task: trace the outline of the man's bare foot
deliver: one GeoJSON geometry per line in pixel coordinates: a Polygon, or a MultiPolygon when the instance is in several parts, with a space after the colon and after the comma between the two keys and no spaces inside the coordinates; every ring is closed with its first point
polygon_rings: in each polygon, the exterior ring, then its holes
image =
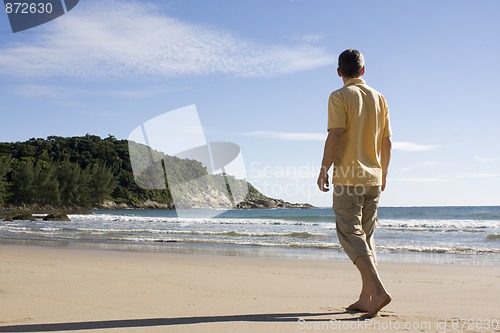
{"type": "Polygon", "coordinates": [[[365,312],[369,312],[369,307],[370,303],[369,301],[365,301],[359,300],[354,303],[350,305],[345,309],[349,311],[365,312]]]}
{"type": "Polygon", "coordinates": [[[392,299],[391,295],[387,293],[383,293],[383,294],[372,296],[371,305],[370,304],[370,309],[363,317],[367,318],[371,318],[376,317],[379,311],[384,307],[390,303],[392,299]]]}

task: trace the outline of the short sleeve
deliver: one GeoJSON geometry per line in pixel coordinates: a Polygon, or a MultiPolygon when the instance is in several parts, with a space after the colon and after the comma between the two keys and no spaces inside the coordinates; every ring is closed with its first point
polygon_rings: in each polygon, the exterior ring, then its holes
{"type": "Polygon", "coordinates": [[[334,92],[329,96],[328,109],[328,130],[335,128],[346,128],[346,108],[340,93],[334,92]]]}
{"type": "Polygon", "coordinates": [[[382,98],[383,102],[384,112],[384,122],[383,137],[389,137],[392,135],[392,131],[389,114],[389,109],[387,104],[385,98],[382,98]]]}

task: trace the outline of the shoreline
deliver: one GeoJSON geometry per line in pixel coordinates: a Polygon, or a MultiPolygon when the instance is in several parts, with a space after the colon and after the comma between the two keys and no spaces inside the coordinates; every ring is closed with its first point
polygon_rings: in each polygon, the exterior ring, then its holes
{"type": "MultiPolygon", "coordinates": [[[[239,210],[228,211],[219,217],[209,221],[199,219],[197,215],[179,220],[175,212],[152,210],[94,210],[92,215],[70,215],[72,222],[55,221],[46,223],[40,220],[43,216],[36,216],[37,221],[28,220],[0,222],[0,242],[33,245],[53,245],[57,247],[111,249],[129,251],[219,255],[312,260],[349,260],[337,243],[330,209],[316,209],[294,209],[286,213],[287,209],[239,210]]],[[[385,216],[377,233],[378,262],[443,264],[500,265],[500,249],[498,245],[499,219],[500,211],[483,209],[456,211],[444,208],[436,210],[418,210],[414,212],[404,209],[384,211],[385,216]],[[412,220],[414,213],[423,219],[412,220]]]]}
{"type": "MultiPolygon", "coordinates": [[[[99,242],[68,240],[38,240],[16,239],[0,239],[0,246],[5,245],[34,246],[65,249],[96,250],[147,253],[156,253],[219,256],[242,257],[270,259],[325,261],[333,261],[350,262],[344,252],[330,249],[294,248],[259,246],[251,246],[226,244],[175,242],[148,243],[118,242],[99,242]]],[[[500,265],[500,255],[492,254],[460,254],[407,252],[409,253],[377,253],[377,261],[381,263],[408,264],[449,265],[494,266],[500,265]]]]}
{"type": "Polygon", "coordinates": [[[119,328],[125,332],[243,332],[270,331],[274,332],[335,331],[331,325],[343,325],[344,332],[416,331],[431,332],[493,332],[500,327],[484,328],[488,319],[491,326],[499,321],[498,311],[500,287],[497,267],[489,266],[380,263],[379,268],[383,281],[395,299],[372,321],[359,321],[361,314],[346,312],[344,308],[357,297],[360,286],[359,275],[349,261],[280,259],[233,256],[160,253],[93,249],[57,248],[44,246],[0,244],[0,293],[2,297],[0,304],[0,332],[57,331],[99,331],[119,328]],[[474,329],[452,329],[462,319],[473,320],[474,329]],[[420,324],[419,329],[406,329],[409,325],[413,328],[420,324]]]}

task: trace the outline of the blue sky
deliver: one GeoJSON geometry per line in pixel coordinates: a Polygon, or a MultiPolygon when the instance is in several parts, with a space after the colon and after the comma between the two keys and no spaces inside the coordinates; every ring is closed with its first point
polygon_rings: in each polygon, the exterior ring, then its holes
{"type": "Polygon", "coordinates": [[[109,134],[125,140],[135,127],[155,116],[191,104],[196,105],[208,141],[231,141],[241,146],[248,179],[265,194],[295,202],[309,202],[318,206],[331,206],[331,194],[318,192],[315,184],[326,134],[327,100],[330,93],[343,84],[336,74],[337,55],[347,48],[358,48],[366,57],[366,81],[384,94],[390,107],[394,146],[388,186],[380,202],[384,206],[461,205],[499,205],[500,171],[500,130],[499,82],[500,36],[500,2],[495,0],[471,1],[336,1],[330,0],[220,1],[136,1],[82,0],[78,6],[64,16],[36,28],[12,34],[5,12],[0,14],[0,110],[2,117],[1,141],[22,141],[35,137],[84,135],[88,133],[105,137],[109,134]]]}

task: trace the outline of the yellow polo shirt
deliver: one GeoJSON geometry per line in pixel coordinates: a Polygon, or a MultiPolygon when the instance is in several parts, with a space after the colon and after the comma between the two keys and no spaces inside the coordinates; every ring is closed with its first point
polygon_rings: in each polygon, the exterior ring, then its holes
{"type": "Polygon", "coordinates": [[[382,173],[381,160],[382,138],[391,136],[391,130],[388,107],[383,95],[374,89],[368,86],[362,78],[354,78],[345,82],[343,87],[333,92],[329,97],[328,112],[328,129],[337,128],[344,128],[344,143],[339,156],[340,163],[335,164],[332,183],[339,185],[359,185],[376,186],[382,184],[382,173]]]}

